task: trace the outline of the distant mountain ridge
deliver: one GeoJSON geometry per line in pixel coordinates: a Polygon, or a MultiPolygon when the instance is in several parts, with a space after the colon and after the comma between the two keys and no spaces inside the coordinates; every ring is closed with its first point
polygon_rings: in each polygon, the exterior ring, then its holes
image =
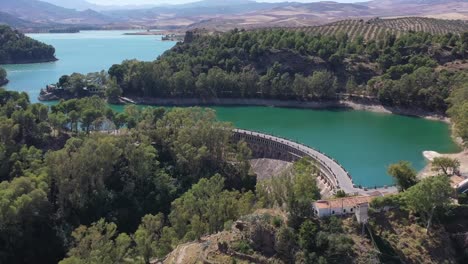
{"type": "Polygon", "coordinates": [[[114,21],[114,19],[108,17],[98,12],[89,9],[84,11],[80,11],[65,8],[41,1],[35,0],[2,0],[1,7],[1,11],[9,14],[21,19],[33,22],[40,23],[48,22],[70,24],[106,24],[114,21]]]}
{"type": "Polygon", "coordinates": [[[85,0],[40,0],[57,6],[66,8],[71,9],[75,9],[80,11],[89,9],[98,10],[99,10],[99,5],[94,4],[89,2],[85,0]]]}
{"type": "Polygon", "coordinates": [[[85,0],[42,0],[40,1],[46,2],[62,7],[71,9],[75,9],[81,11],[88,9],[91,9],[97,11],[111,10],[128,9],[137,9],[152,8],[158,5],[153,4],[152,6],[151,4],[143,5],[101,5],[95,4],[85,0]]]}
{"type": "Polygon", "coordinates": [[[197,28],[204,28],[224,31],[235,27],[242,28],[271,27],[299,27],[321,25],[344,19],[362,19],[366,20],[376,17],[407,17],[411,16],[468,20],[468,0],[372,0],[367,2],[345,3],[326,1],[309,3],[289,2],[278,2],[272,3],[249,0],[205,0],[184,4],[164,5],[148,8],[140,6],[101,6],[82,0],[1,0],[0,8],[4,15],[0,15],[0,22],[5,23],[18,27],[27,27],[29,20],[31,24],[42,25],[89,25],[108,28],[126,28],[135,27],[183,30],[197,28]]]}
{"type": "Polygon", "coordinates": [[[29,27],[33,25],[34,23],[16,17],[10,14],[4,12],[0,12],[0,24],[11,25],[9,26],[16,27],[29,27]]]}

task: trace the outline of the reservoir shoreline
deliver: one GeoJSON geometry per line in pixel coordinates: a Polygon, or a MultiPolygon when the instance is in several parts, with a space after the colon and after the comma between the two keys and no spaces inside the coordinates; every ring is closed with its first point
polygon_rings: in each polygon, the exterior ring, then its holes
{"type": "Polygon", "coordinates": [[[37,60],[28,60],[10,61],[3,62],[0,64],[4,66],[7,65],[13,65],[30,64],[37,64],[44,63],[55,62],[59,60],[59,59],[54,57],[54,58],[43,59],[37,60]]]}
{"type": "Polygon", "coordinates": [[[421,118],[429,120],[444,122],[451,125],[450,118],[442,114],[430,112],[420,109],[415,109],[385,106],[372,100],[365,99],[361,100],[333,100],[311,101],[284,100],[270,99],[240,98],[212,98],[208,99],[196,98],[153,98],[128,96],[127,98],[139,105],[179,107],[200,106],[256,106],[305,109],[338,109],[359,110],[378,113],[394,114],[421,118]]]}
{"type": "MultiPolygon", "coordinates": [[[[443,153],[442,156],[455,157],[463,164],[461,171],[464,174],[468,174],[468,150],[464,148],[462,140],[455,135],[454,125],[451,121],[449,117],[441,114],[428,112],[423,110],[394,107],[385,106],[372,100],[365,99],[361,100],[340,100],[318,101],[307,101],[285,100],[263,99],[220,98],[211,99],[189,98],[152,98],[128,97],[137,104],[143,105],[160,106],[228,106],[257,106],[287,108],[318,109],[333,109],[354,110],[408,116],[430,120],[443,122],[449,124],[451,133],[452,140],[460,147],[460,151],[451,153],[443,153]]],[[[418,172],[419,176],[425,174],[431,169],[431,162],[427,160],[426,166],[418,172]]]]}

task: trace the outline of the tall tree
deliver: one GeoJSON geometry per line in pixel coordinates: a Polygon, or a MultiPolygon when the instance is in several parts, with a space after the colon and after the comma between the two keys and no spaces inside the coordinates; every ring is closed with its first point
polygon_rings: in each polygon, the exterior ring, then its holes
{"type": "Polygon", "coordinates": [[[460,162],[459,160],[446,157],[435,157],[432,163],[433,169],[433,171],[439,172],[441,171],[447,176],[452,175],[458,170],[460,166],[460,162]]]}
{"type": "Polygon", "coordinates": [[[388,170],[388,174],[390,174],[395,180],[397,184],[400,191],[404,191],[406,190],[417,183],[417,177],[416,179],[417,174],[415,170],[414,170],[409,162],[403,161],[398,162],[400,163],[393,164],[389,166],[388,170]]]}
{"type": "Polygon", "coordinates": [[[164,214],[159,214],[157,215],[147,215],[142,218],[142,221],[138,229],[134,234],[134,238],[136,245],[136,250],[138,255],[144,258],[145,263],[149,263],[151,258],[158,256],[162,256],[165,252],[161,253],[160,240],[163,234],[164,222],[164,214]]]}
{"type": "Polygon", "coordinates": [[[249,192],[244,195],[236,191],[223,191],[224,187],[224,180],[220,175],[216,175],[209,179],[202,179],[187,192],[172,203],[172,209],[169,218],[172,226],[177,233],[180,239],[187,241],[199,238],[203,235],[220,231],[224,229],[224,225],[227,221],[236,219],[241,216],[246,214],[251,210],[253,195],[249,192]]]}
{"type": "Polygon", "coordinates": [[[451,202],[451,197],[454,191],[451,187],[449,178],[442,176],[433,176],[435,177],[430,177],[423,180],[414,186],[408,189],[404,194],[405,199],[410,209],[423,216],[427,223],[426,227],[428,233],[437,210],[444,210],[451,202]]]}
{"type": "Polygon", "coordinates": [[[74,240],[73,245],[68,254],[68,257],[60,262],[60,264],[93,263],[109,264],[120,263],[125,263],[125,259],[131,256],[132,252],[131,247],[132,240],[127,234],[123,233],[119,234],[117,230],[117,226],[113,223],[107,223],[102,219],[88,227],[80,226],[71,234],[74,240]]]}

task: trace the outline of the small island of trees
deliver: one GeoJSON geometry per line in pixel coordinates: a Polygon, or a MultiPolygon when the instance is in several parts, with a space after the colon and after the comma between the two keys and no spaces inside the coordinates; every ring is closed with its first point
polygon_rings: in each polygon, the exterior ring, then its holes
{"type": "Polygon", "coordinates": [[[0,64],[12,64],[29,63],[48,62],[57,60],[55,56],[55,49],[53,46],[45,44],[31,38],[30,38],[6,25],[0,25],[0,64]]]}

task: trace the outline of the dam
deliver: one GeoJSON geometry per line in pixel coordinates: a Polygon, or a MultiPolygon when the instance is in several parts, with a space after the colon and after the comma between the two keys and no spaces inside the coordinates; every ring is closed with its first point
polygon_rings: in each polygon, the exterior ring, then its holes
{"type": "Polygon", "coordinates": [[[245,141],[251,149],[254,158],[265,158],[281,160],[291,162],[296,161],[304,157],[309,157],[315,161],[315,165],[319,171],[319,177],[326,182],[327,187],[336,193],[339,189],[350,195],[369,195],[377,191],[383,193],[396,193],[398,189],[394,186],[386,186],[375,188],[366,188],[355,184],[350,174],[338,161],[319,151],[299,143],[286,139],[258,132],[240,129],[233,129],[233,141],[245,141]]]}

